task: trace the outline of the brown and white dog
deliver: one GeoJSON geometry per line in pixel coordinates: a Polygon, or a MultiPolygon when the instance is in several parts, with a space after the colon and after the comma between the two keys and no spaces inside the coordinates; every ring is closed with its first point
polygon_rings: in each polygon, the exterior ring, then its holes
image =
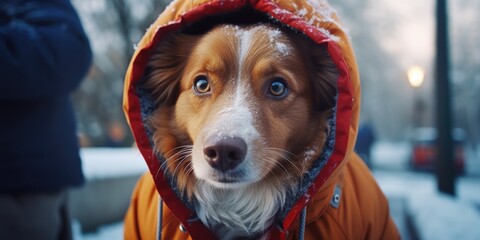
{"type": "Polygon", "coordinates": [[[153,134],[155,150],[166,158],[163,168],[175,178],[178,189],[189,199],[194,199],[197,215],[207,226],[224,239],[260,234],[270,226],[276,213],[285,204],[287,191],[295,191],[303,175],[320,153],[328,131],[327,120],[334,105],[335,86],[337,71],[324,46],[318,45],[288,29],[280,29],[269,24],[261,24],[240,26],[224,24],[216,27],[201,35],[173,34],[163,41],[150,59],[148,66],[150,71],[145,85],[157,102],[157,108],[149,119],[148,124],[153,134]]]}

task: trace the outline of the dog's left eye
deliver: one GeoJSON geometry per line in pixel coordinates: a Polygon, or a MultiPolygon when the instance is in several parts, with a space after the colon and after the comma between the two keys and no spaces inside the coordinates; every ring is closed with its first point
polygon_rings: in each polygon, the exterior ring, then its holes
{"type": "Polygon", "coordinates": [[[268,94],[274,97],[279,98],[283,97],[287,94],[288,90],[288,88],[284,80],[280,78],[276,78],[271,82],[268,90],[268,94]]]}
{"type": "Polygon", "coordinates": [[[198,94],[204,94],[210,92],[210,87],[208,79],[206,76],[200,76],[196,78],[193,87],[194,91],[198,94]]]}

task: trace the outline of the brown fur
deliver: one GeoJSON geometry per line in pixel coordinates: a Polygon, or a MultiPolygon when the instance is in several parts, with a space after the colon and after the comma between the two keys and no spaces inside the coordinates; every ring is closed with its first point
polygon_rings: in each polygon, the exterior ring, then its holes
{"type": "MultiPolygon", "coordinates": [[[[258,162],[259,167],[265,169],[265,175],[260,183],[265,186],[283,184],[290,178],[299,179],[310,166],[314,158],[304,161],[306,148],[315,149],[314,157],[319,155],[325,140],[328,129],[326,121],[334,104],[335,86],[337,71],[324,46],[315,44],[308,40],[290,33],[277,40],[291,47],[291,57],[280,57],[271,46],[269,37],[260,30],[255,34],[253,46],[247,55],[246,61],[241,67],[246,76],[242,76],[242,81],[250,81],[252,92],[246,99],[258,110],[255,114],[257,126],[264,140],[268,142],[269,147],[283,149],[289,152],[288,159],[277,157],[274,167],[270,163],[258,162]],[[290,92],[285,99],[273,99],[265,94],[265,86],[273,77],[280,76],[286,79],[290,92]]],[[[180,151],[181,146],[192,145],[204,124],[215,118],[215,114],[223,109],[225,100],[235,87],[234,80],[238,76],[237,57],[238,42],[235,37],[236,27],[222,25],[201,36],[190,36],[183,34],[175,34],[164,40],[151,58],[148,66],[152,69],[145,85],[155,97],[157,108],[150,118],[148,125],[154,131],[153,139],[156,151],[163,154],[167,160],[166,164],[168,172],[176,177],[178,186],[191,198],[197,180],[193,173],[189,153],[180,151]],[[211,82],[212,94],[208,96],[196,96],[192,90],[193,81],[198,74],[208,75],[211,82]]],[[[263,154],[269,154],[269,151],[258,151],[263,154]]],[[[259,156],[260,159],[273,156],[259,156]]]]}

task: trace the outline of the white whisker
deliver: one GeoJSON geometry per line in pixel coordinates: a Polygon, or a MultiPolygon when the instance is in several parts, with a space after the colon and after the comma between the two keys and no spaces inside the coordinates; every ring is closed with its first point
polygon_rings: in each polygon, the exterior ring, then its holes
{"type": "MultiPolygon", "coordinates": [[[[295,168],[301,176],[304,172],[304,164],[302,164],[302,170],[298,168],[294,161],[292,159],[295,155],[292,153],[288,151],[282,149],[276,148],[269,148],[265,149],[267,150],[269,154],[274,155],[284,160],[295,168]]],[[[281,161],[277,161],[277,164],[281,166],[285,171],[288,175],[288,173],[286,169],[283,165],[281,161]]]]}
{"type": "MultiPolygon", "coordinates": [[[[193,145],[182,145],[174,148],[163,154],[161,155],[165,156],[173,152],[175,152],[171,157],[165,158],[163,162],[160,166],[155,175],[155,179],[157,179],[160,171],[165,168],[165,171],[171,166],[176,163],[180,161],[179,165],[187,158],[191,156],[193,145]]],[[[177,167],[172,174],[173,175],[178,167],[177,165],[177,167]]]]}
{"type": "Polygon", "coordinates": [[[175,176],[180,166],[185,160],[190,159],[190,155],[187,155],[183,156],[177,165],[172,174],[174,176],[175,176]]]}

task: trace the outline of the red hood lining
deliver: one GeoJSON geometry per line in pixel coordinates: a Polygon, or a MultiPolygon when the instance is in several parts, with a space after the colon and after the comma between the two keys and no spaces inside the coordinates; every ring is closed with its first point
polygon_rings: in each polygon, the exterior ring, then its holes
{"type": "MultiPolygon", "coordinates": [[[[151,135],[143,123],[145,118],[153,109],[153,107],[149,100],[144,98],[147,94],[142,93],[138,86],[142,82],[138,76],[142,76],[151,51],[158,42],[167,34],[182,29],[188,29],[190,22],[199,22],[197,21],[192,21],[210,17],[215,18],[215,14],[210,11],[205,11],[202,16],[200,10],[207,7],[205,4],[196,9],[184,14],[181,21],[175,22],[158,29],[150,45],[141,50],[134,62],[134,67],[132,70],[132,79],[129,98],[131,105],[140,106],[141,109],[135,110],[136,114],[130,113],[131,124],[141,151],[144,156],[151,171],[154,175],[160,164],[158,159],[164,159],[160,156],[154,157],[152,149],[149,135],[151,135]],[[204,13],[209,12],[211,15],[204,13]]],[[[279,225],[279,232],[288,227],[298,213],[307,203],[313,195],[321,186],[343,158],[345,150],[335,144],[335,134],[339,135],[335,129],[337,121],[336,114],[330,120],[333,128],[327,144],[329,151],[324,150],[320,159],[324,160],[317,160],[314,165],[311,172],[307,177],[310,179],[309,184],[296,194],[292,202],[280,216],[284,217],[286,221],[279,225]],[[328,159],[332,153],[336,156],[334,161],[328,159]],[[317,176],[323,175],[322,179],[317,176]],[[344,150],[339,152],[336,150],[344,150]]],[[[301,19],[293,15],[289,17],[282,14],[282,19],[276,19],[275,14],[273,10],[277,5],[271,6],[272,2],[265,1],[267,4],[263,10],[264,12],[256,10],[260,13],[268,15],[264,18],[272,20],[276,24],[280,24],[299,31],[307,35],[312,39],[329,44],[329,52],[335,52],[332,57],[339,68],[340,75],[337,87],[343,83],[349,82],[348,73],[345,63],[338,48],[330,42],[326,41],[326,37],[318,31],[312,31],[304,21],[299,23],[301,19]]],[[[159,178],[155,180],[157,188],[165,202],[174,213],[185,225],[192,234],[198,231],[205,232],[205,227],[202,223],[198,224],[187,221],[195,216],[192,210],[192,206],[187,202],[179,203],[179,194],[175,190],[175,186],[173,182],[160,171],[159,178]]],[[[348,99],[344,96],[338,95],[337,104],[339,99],[348,99]]],[[[348,130],[346,139],[341,139],[343,143],[348,142],[348,130]]],[[[222,15],[227,16],[233,12],[228,13],[221,11],[222,15]]],[[[351,105],[347,112],[349,117],[351,110],[351,105]]],[[[348,85],[342,90],[350,90],[348,85]]],[[[237,9],[237,13],[242,11],[237,9]]],[[[342,112],[345,110],[345,104],[342,112]]]]}

